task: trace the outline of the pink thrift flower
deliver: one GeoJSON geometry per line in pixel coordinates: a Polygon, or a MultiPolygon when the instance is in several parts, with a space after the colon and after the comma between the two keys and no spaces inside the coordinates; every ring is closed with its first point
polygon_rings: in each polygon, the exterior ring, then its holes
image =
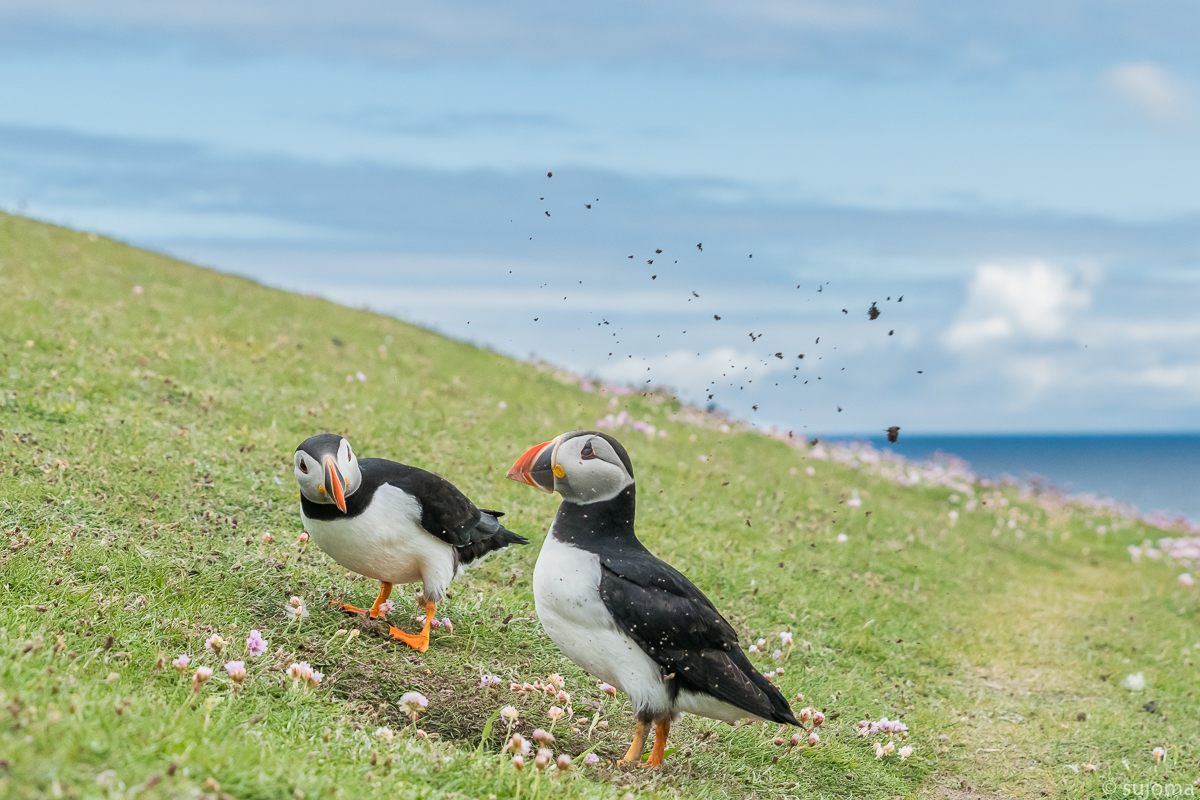
{"type": "Polygon", "coordinates": [[[135,285],[132,290],[135,295],[143,295],[144,291],[143,287],[139,285],[135,285]]]}
{"type": "Polygon", "coordinates": [[[219,655],[226,643],[226,641],[218,634],[214,634],[209,637],[205,644],[205,648],[219,655]]]}
{"type": "Polygon", "coordinates": [[[599,683],[599,687],[603,692],[611,697],[615,697],[617,692],[616,688],[604,682],[599,683]]]}
{"type": "Polygon", "coordinates": [[[213,674],[213,670],[209,667],[201,666],[195,672],[193,678],[193,693],[198,693],[202,685],[209,680],[213,674]]]}
{"type": "Polygon", "coordinates": [[[307,531],[302,531],[298,537],[298,542],[302,544],[308,542],[310,537],[307,531]]]}
{"type": "Polygon", "coordinates": [[[411,691],[403,694],[400,699],[400,706],[404,708],[410,717],[415,721],[419,713],[423,711],[428,705],[428,700],[422,693],[411,691]]]}
{"type": "Polygon", "coordinates": [[[260,631],[252,628],[246,640],[246,646],[249,653],[252,657],[257,657],[266,652],[268,646],[260,631]]]}
{"type": "Polygon", "coordinates": [[[448,617],[441,620],[441,624],[447,633],[453,633],[453,626],[450,619],[448,617]]]}
{"type": "Polygon", "coordinates": [[[261,542],[268,545],[275,542],[275,537],[271,533],[267,532],[261,536],[261,542]]]}
{"type": "Polygon", "coordinates": [[[181,673],[181,676],[188,668],[191,660],[189,656],[185,654],[180,654],[172,663],[172,667],[181,673]]]}
{"type": "Polygon", "coordinates": [[[247,672],[243,661],[230,661],[225,664],[224,668],[234,683],[240,685],[247,675],[247,672]]]}
{"type": "Polygon", "coordinates": [[[294,663],[289,666],[288,673],[289,678],[295,682],[300,681],[307,681],[312,673],[312,669],[308,662],[303,661],[298,663],[294,663]]]}
{"type": "Polygon", "coordinates": [[[315,688],[320,684],[324,677],[324,674],[312,669],[306,679],[307,685],[311,688],[315,688]]]}
{"type": "Polygon", "coordinates": [[[556,764],[557,768],[561,771],[567,771],[570,767],[572,763],[572,760],[570,756],[566,754],[562,754],[557,757],[556,764]]]}
{"type": "Polygon", "coordinates": [[[589,753],[583,758],[583,763],[587,766],[593,766],[600,761],[599,757],[594,753],[589,753]]]}

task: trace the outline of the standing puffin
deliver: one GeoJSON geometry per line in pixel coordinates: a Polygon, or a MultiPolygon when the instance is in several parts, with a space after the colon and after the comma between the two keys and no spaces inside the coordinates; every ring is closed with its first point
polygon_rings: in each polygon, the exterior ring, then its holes
{"type": "Polygon", "coordinates": [[[445,597],[450,582],[464,565],[511,544],[528,544],[528,540],[504,528],[497,520],[503,513],[479,509],[450,482],[428,471],[383,459],[357,459],[345,437],[322,433],[305,440],[294,453],[294,471],[301,490],[301,519],[312,540],[339,565],[381,582],[380,592],[369,612],[333,600],[332,605],[351,613],[366,613],[376,619],[394,584],[422,581],[426,616],[422,633],[412,636],[390,625],[390,636],[424,652],[428,649],[429,633],[437,603],[445,597]]]}
{"type": "Polygon", "coordinates": [[[662,762],[671,723],[683,712],[731,722],[749,718],[799,725],[782,693],[754,668],[738,645],[736,633],[709,599],[681,573],[652,554],[634,535],[635,489],[631,460],[623,446],[612,437],[595,431],[572,431],[529,449],[510,469],[508,477],[563,498],[539,555],[533,581],[537,612],[549,636],[572,661],[591,674],[624,691],[631,700],[637,722],[635,738],[621,763],[641,761],[650,723],[655,723],[655,738],[648,765],[658,767],[662,762]]]}

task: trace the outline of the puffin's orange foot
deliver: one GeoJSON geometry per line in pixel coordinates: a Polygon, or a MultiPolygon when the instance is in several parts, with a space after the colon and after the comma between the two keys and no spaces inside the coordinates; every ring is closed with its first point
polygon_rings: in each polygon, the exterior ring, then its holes
{"type": "Polygon", "coordinates": [[[428,630],[420,634],[409,634],[393,626],[389,626],[389,630],[390,638],[402,642],[423,653],[428,650],[429,642],[428,630]]]}
{"type": "Polygon", "coordinates": [[[359,608],[335,600],[330,603],[331,606],[351,615],[368,615],[368,610],[359,608]]]}

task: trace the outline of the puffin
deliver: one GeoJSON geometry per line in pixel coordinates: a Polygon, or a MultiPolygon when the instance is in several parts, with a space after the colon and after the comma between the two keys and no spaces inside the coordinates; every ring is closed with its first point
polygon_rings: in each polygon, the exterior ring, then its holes
{"type": "Polygon", "coordinates": [[[424,653],[428,648],[429,634],[437,603],[445,597],[450,583],[465,566],[511,544],[528,544],[528,540],[500,525],[501,512],[477,508],[458,488],[434,473],[377,457],[359,460],[343,436],[326,433],[307,438],[294,452],[294,473],[301,491],[301,520],[312,541],[339,565],[380,582],[380,592],[368,611],[335,600],[330,604],[348,613],[378,618],[394,584],[422,582],[423,590],[417,601],[426,605],[423,630],[415,636],[389,625],[389,636],[424,653]]]}
{"type": "Polygon", "coordinates": [[[598,431],[570,431],[529,449],[514,464],[506,476],[549,493],[557,492],[563,498],[537,558],[533,579],[536,610],[545,630],[563,653],[584,670],[629,695],[637,724],[633,742],[620,764],[641,762],[651,723],[656,734],[647,765],[656,767],[662,764],[670,727],[684,712],[733,723],[747,718],[800,726],[783,694],[751,665],[738,643],[738,635],[705,594],[677,570],[654,555],[635,536],[636,491],[631,460],[625,448],[612,436],[598,431]]]}

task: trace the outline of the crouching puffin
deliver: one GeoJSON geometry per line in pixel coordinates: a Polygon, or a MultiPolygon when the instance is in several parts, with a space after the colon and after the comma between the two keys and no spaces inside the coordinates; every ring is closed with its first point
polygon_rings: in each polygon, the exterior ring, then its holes
{"type": "Polygon", "coordinates": [[[631,461],[624,447],[609,435],[593,431],[572,431],[529,449],[510,469],[508,477],[547,492],[558,492],[563,499],[539,554],[533,580],[537,612],[547,633],[565,655],[586,671],[625,692],[633,704],[637,725],[634,740],[621,763],[641,761],[650,723],[655,724],[655,738],[648,766],[661,765],[671,724],[684,712],[730,722],[748,718],[799,725],[782,693],[754,668],[739,646],[736,633],[709,599],[681,573],[652,554],[634,535],[635,486],[631,461]]]}
{"type": "Polygon", "coordinates": [[[381,582],[380,592],[369,612],[334,600],[332,605],[350,613],[380,617],[380,607],[389,597],[393,584],[422,581],[426,616],[422,633],[413,636],[389,625],[391,637],[426,652],[437,603],[445,597],[449,584],[463,566],[511,544],[528,544],[528,540],[504,528],[497,520],[503,513],[479,509],[450,482],[428,471],[383,459],[357,459],[345,437],[323,433],[305,440],[294,453],[294,471],[301,490],[301,519],[312,540],[339,565],[381,582]]]}

